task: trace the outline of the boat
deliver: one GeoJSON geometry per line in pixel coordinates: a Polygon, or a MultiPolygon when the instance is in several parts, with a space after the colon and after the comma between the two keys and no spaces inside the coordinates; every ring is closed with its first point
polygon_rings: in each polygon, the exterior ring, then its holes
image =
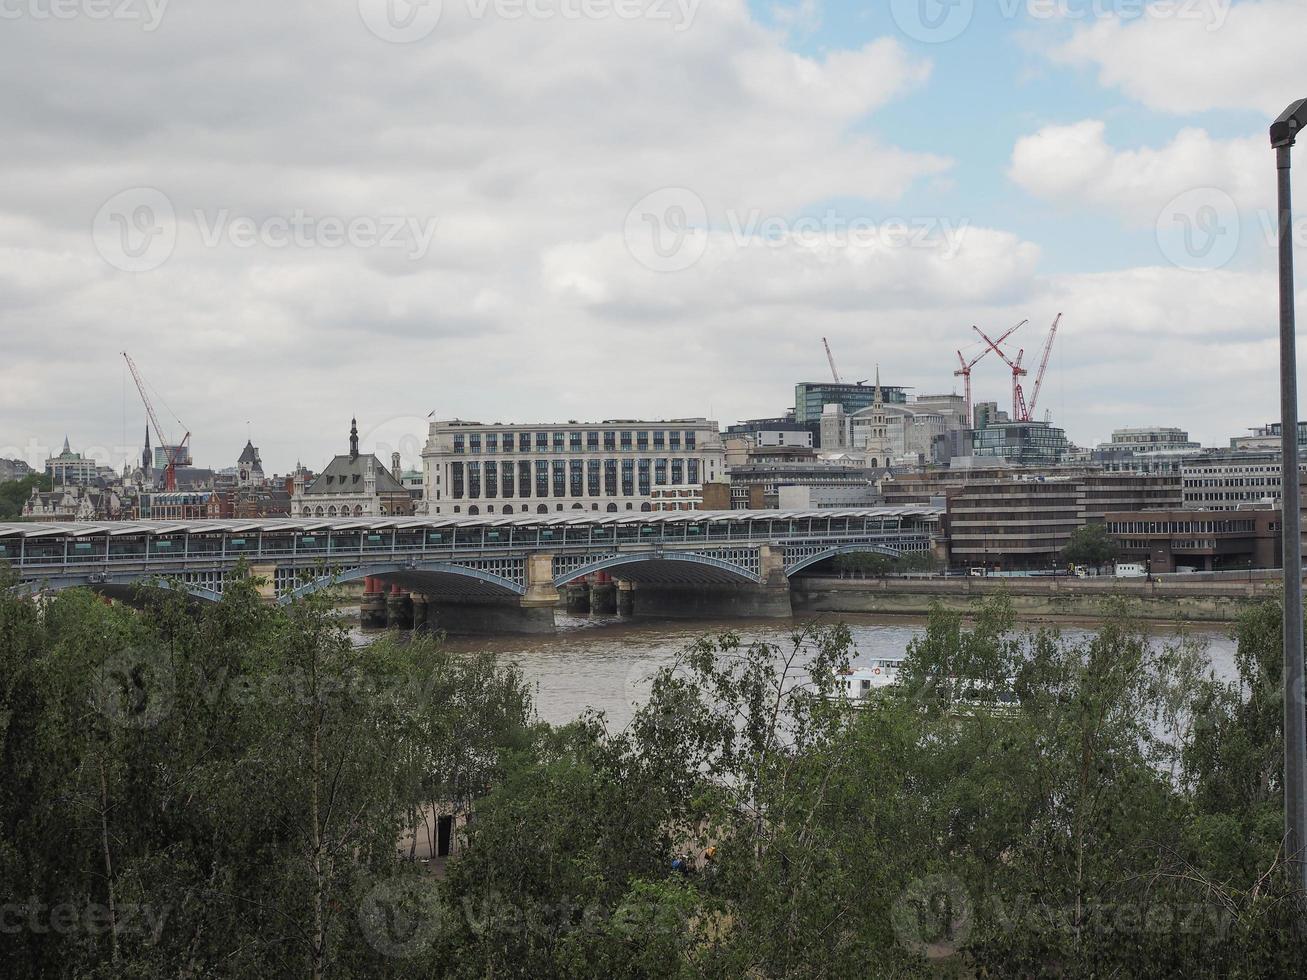
{"type": "Polygon", "coordinates": [[[890,687],[897,683],[899,670],[904,662],[903,658],[891,659],[873,659],[867,666],[847,669],[836,674],[836,695],[855,700],[867,697],[874,692],[890,687]]]}

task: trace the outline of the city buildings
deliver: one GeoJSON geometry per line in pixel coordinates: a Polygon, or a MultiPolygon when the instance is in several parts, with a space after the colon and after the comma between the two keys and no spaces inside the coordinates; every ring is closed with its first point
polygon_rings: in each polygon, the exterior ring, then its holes
{"type": "Polygon", "coordinates": [[[363,455],[359,453],[357,419],[351,419],[349,453],[335,456],[322,472],[310,481],[297,474],[294,480],[291,510],[294,515],[319,517],[404,515],[414,513],[413,502],[408,491],[374,454],[363,455]]]}
{"type": "MultiPolygon", "coordinates": [[[[794,420],[799,423],[815,423],[820,421],[826,405],[838,404],[846,415],[851,415],[871,405],[874,399],[874,389],[863,382],[852,384],[810,381],[795,384],[794,420]]],[[[903,387],[883,386],[883,400],[889,404],[901,404],[907,401],[906,391],[903,387]]]]}
{"type": "MultiPolygon", "coordinates": [[[[1249,435],[1230,438],[1230,449],[1242,451],[1282,450],[1282,426],[1280,422],[1274,422],[1249,430],[1249,435]]],[[[1297,442],[1300,450],[1307,449],[1307,422],[1299,421],[1297,433],[1297,442]]]]}
{"type": "Polygon", "coordinates": [[[1023,422],[993,421],[974,431],[972,443],[973,455],[977,457],[997,457],[1022,465],[1054,464],[1064,460],[1070,451],[1070,445],[1063,429],[1038,421],[1023,422]]]}
{"type": "Polygon", "coordinates": [[[594,423],[511,425],[452,420],[432,421],[423,454],[425,502],[428,514],[513,514],[584,510],[605,512],[652,511],[656,502],[702,500],[702,485],[726,479],[725,454],[717,423],[700,417],[661,421],[612,420],[594,423]]]}
{"type": "MultiPolygon", "coordinates": [[[[101,467],[96,460],[71,451],[69,441],[66,435],[60,454],[46,459],[43,473],[56,484],[65,485],[91,486],[103,476],[101,467]]],[[[113,475],[111,470],[108,475],[113,475]]]]}
{"type": "Polygon", "coordinates": [[[1279,509],[1265,507],[1226,512],[1178,509],[1109,512],[1104,517],[1105,528],[1118,545],[1118,560],[1142,564],[1154,574],[1182,571],[1214,571],[1280,567],[1282,563],[1281,523],[1279,509]]]}
{"type": "Polygon", "coordinates": [[[1117,429],[1113,431],[1109,442],[1100,444],[1098,448],[1106,450],[1121,450],[1139,453],[1196,451],[1201,449],[1200,444],[1190,440],[1188,432],[1178,428],[1156,426],[1150,427],[1117,429]]]}
{"type": "Polygon", "coordinates": [[[1104,473],[1090,468],[1053,467],[1045,468],[940,470],[897,475],[880,483],[886,505],[943,503],[946,509],[945,524],[950,561],[957,567],[980,567],[993,570],[1050,571],[1064,564],[1061,553],[1074,530],[1084,524],[1102,521],[1108,512],[1179,507],[1181,497],[1178,477],[1104,473]]]}
{"type": "Polygon", "coordinates": [[[796,446],[812,449],[818,446],[820,430],[820,422],[798,423],[792,414],[779,418],[744,420],[727,428],[723,436],[724,441],[741,438],[753,447],[779,447],[796,446]]]}
{"type": "MultiPolygon", "coordinates": [[[[1183,504],[1186,509],[1223,511],[1263,502],[1275,504],[1280,500],[1282,467],[1280,451],[1264,451],[1258,452],[1222,450],[1210,452],[1184,462],[1182,469],[1183,504]]],[[[1299,467],[1307,473],[1307,459],[1299,467]]]]}
{"type": "MultiPolygon", "coordinates": [[[[729,474],[731,509],[773,509],[781,507],[781,490],[787,487],[807,487],[813,500],[864,499],[870,504],[878,501],[873,481],[884,473],[859,460],[832,460],[814,459],[807,461],[792,461],[754,462],[732,467],[729,474]]],[[[814,507],[823,506],[819,501],[814,507]]]]}

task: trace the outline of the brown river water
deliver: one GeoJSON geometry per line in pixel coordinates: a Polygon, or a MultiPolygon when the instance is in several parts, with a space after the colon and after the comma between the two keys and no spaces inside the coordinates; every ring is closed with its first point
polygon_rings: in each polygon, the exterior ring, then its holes
{"type": "MultiPolygon", "coordinates": [[[[490,652],[502,663],[516,665],[533,688],[537,712],[542,720],[558,725],[573,720],[588,707],[604,712],[611,730],[621,729],[629,722],[636,707],[647,697],[650,676],[659,668],[673,662],[679,652],[700,637],[729,630],[738,634],[744,644],[761,640],[787,648],[790,636],[807,620],[666,620],[567,615],[560,610],[556,615],[557,629],[553,634],[448,637],[447,648],[464,652],[490,652]]],[[[844,622],[850,629],[855,647],[854,666],[866,665],[873,659],[901,656],[912,638],[925,632],[925,619],[846,613],[822,615],[820,622],[844,622]]],[[[1205,643],[1214,673],[1225,678],[1233,676],[1233,628],[1212,624],[1196,626],[1158,624],[1150,630],[1157,643],[1169,642],[1182,635],[1205,643]]],[[[1083,636],[1093,631],[1093,624],[1058,624],[1065,637],[1083,636]]],[[[365,643],[367,634],[355,627],[358,638],[365,643]]]]}

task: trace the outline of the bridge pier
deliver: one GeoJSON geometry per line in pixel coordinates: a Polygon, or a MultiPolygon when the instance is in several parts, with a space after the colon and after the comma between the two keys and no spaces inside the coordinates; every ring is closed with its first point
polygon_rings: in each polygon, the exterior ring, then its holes
{"type": "Polygon", "coordinates": [[[617,613],[617,584],[605,573],[600,572],[596,574],[591,587],[591,612],[600,615],[612,615],[617,613]]]}
{"type": "Polygon", "coordinates": [[[417,592],[409,594],[412,606],[412,630],[417,631],[427,631],[430,627],[431,604],[427,596],[417,592]]]}
{"type": "Polygon", "coordinates": [[[385,586],[379,579],[368,575],[364,580],[364,589],[360,605],[360,622],[363,627],[376,628],[385,628],[387,620],[387,614],[385,586]]]}
{"type": "Polygon", "coordinates": [[[391,590],[386,599],[386,624],[389,629],[411,629],[413,625],[413,602],[409,595],[397,585],[392,585],[391,590]]]}
{"type": "Polygon", "coordinates": [[[589,613],[591,608],[590,591],[585,582],[570,584],[564,587],[565,606],[568,613],[583,614],[589,613]]]}
{"type": "Polygon", "coordinates": [[[634,586],[629,580],[616,580],[616,612],[621,616],[632,616],[634,612],[634,586]]]}

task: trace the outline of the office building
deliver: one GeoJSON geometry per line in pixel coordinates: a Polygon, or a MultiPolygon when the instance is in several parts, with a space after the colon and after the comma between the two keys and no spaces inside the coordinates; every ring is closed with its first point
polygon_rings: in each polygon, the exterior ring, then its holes
{"type": "MultiPolygon", "coordinates": [[[[874,399],[874,388],[866,383],[848,384],[828,382],[802,382],[795,385],[794,420],[799,423],[819,423],[826,405],[838,404],[846,415],[851,415],[871,405],[874,399]]],[[[906,391],[903,387],[883,386],[883,399],[888,404],[902,404],[907,402],[906,391]]]]}
{"type": "Polygon", "coordinates": [[[702,501],[702,484],[723,481],[726,473],[724,448],[717,423],[700,417],[662,421],[613,420],[594,423],[511,425],[452,420],[432,421],[423,454],[425,502],[428,514],[540,514],[573,510],[606,512],[652,511],[655,504],[702,501]]]}

